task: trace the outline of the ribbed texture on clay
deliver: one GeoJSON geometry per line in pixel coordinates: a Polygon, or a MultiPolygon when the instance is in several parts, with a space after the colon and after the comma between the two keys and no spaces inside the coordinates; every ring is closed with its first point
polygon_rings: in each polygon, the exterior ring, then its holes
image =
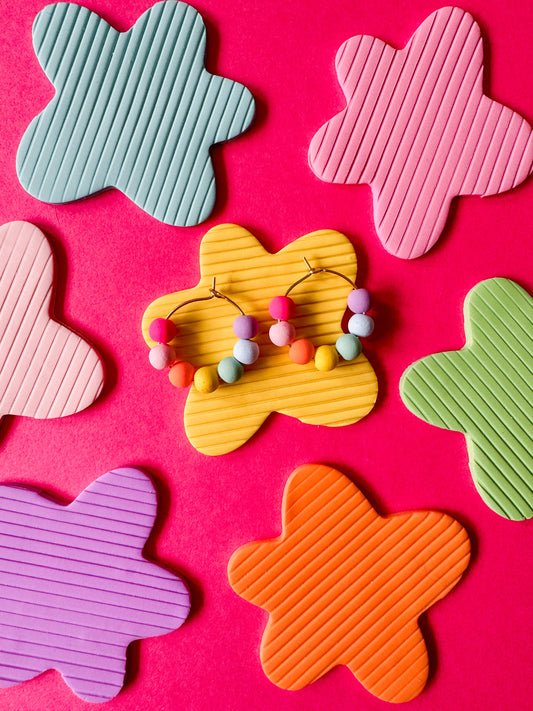
{"type": "Polygon", "coordinates": [[[483,95],[483,48],[479,27],[469,14],[457,8],[448,7],[435,12],[421,25],[404,50],[398,51],[373,36],[357,36],[347,41],[339,51],[336,62],[337,73],[348,103],[347,109],[326,123],[313,138],[309,152],[310,166],[322,180],[338,183],[369,183],[373,190],[376,230],[387,251],[403,258],[414,258],[428,251],[438,238],[445,224],[452,198],[461,195],[489,195],[509,190],[523,181],[533,171],[533,135],[531,127],[520,115],[483,95]]]}
{"type": "Polygon", "coordinates": [[[88,343],[64,326],[51,319],[54,266],[50,245],[41,231],[28,222],[12,222],[0,227],[0,415],[12,414],[41,418],[61,417],[80,411],[92,403],[98,396],[103,386],[104,378],[103,366],[97,353],[88,343]]]}
{"type": "Polygon", "coordinates": [[[69,686],[86,701],[103,702],[116,695],[124,683],[126,648],[132,640],[166,633],[182,625],[189,611],[189,594],[183,582],[173,574],[145,560],[141,553],[153,526],[157,505],[155,491],[148,477],[136,469],[120,469],[106,474],[92,484],[69,506],[62,506],[30,490],[7,486],[0,487],[0,554],[2,565],[0,640],[2,651],[0,663],[0,686],[9,686],[33,677],[49,668],[60,670],[69,686]]]}
{"type": "Polygon", "coordinates": [[[280,539],[245,545],[234,554],[228,567],[231,586],[245,598],[271,612],[261,647],[261,660],[267,676],[281,688],[298,689],[316,680],[337,664],[345,664],[369,691],[383,700],[398,702],[409,700],[421,692],[427,678],[428,666],[426,647],[417,623],[419,615],[447,593],[459,580],[468,563],[470,551],[468,536],[461,525],[445,514],[429,511],[397,514],[386,518],[380,517],[353,483],[340,472],[322,465],[305,465],[294,472],[286,486],[283,509],[284,531],[280,539]]]}
{"type": "Polygon", "coordinates": [[[533,518],[533,302],[530,296],[514,282],[504,279],[491,279],[477,284],[465,301],[465,326],[467,333],[467,347],[462,350],[431,355],[412,365],[404,374],[401,385],[402,399],[413,412],[432,424],[463,432],[467,435],[472,473],[477,487],[487,504],[501,515],[511,519],[533,518]]]}
{"type": "Polygon", "coordinates": [[[204,68],[205,30],[201,17],[191,6],[171,1],[156,4],[139,19],[129,31],[120,34],[97,15],[75,4],[58,3],[48,6],[37,17],[33,29],[35,50],[44,70],[56,88],[56,97],[30,125],[21,142],[17,157],[17,172],[23,187],[34,196],[46,202],[61,203],[81,198],[109,187],[116,187],[155,218],[174,225],[194,225],[204,220],[211,212],[215,198],[215,183],[209,151],[210,145],[236,136],[248,127],[254,115],[254,101],[249,91],[241,84],[207,73],[204,68]]]}

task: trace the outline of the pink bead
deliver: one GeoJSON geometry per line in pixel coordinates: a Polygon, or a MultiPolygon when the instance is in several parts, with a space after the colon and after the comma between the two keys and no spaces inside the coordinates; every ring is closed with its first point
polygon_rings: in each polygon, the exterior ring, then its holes
{"type": "Polygon", "coordinates": [[[369,310],[371,302],[369,291],[363,288],[353,289],[349,294],[347,301],[349,309],[354,313],[364,313],[369,310]]]}
{"type": "Polygon", "coordinates": [[[157,318],[150,323],[149,330],[149,334],[151,339],[156,342],[159,343],[167,344],[175,338],[177,334],[177,329],[173,321],[169,319],[157,318]]]}
{"type": "Polygon", "coordinates": [[[294,316],[295,310],[295,303],[290,297],[284,296],[276,296],[270,301],[269,308],[270,315],[277,320],[286,321],[294,316]]]}
{"type": "Polygon", "coordinates": [[[162,370],[171,365],[176,359],[176,353],[173,348],[165,344],[159,344],[150,350],[149,357],[150,362],[153,367],[159,370],[162,370]]]}
{"type": "Polygon", "coordinates": [[[295,339],[295,328],[289,321],[280,321],[279,322],[271,326],[269,330],[269,336],[271,341],[274,345],[282,347],[290,344],[295,339]]]}
{"type": "Polygon", "coordinates": [[[258,333],[258,323],[255,317],[247,315],[238,315],[233,322],[233,330],[237,338],[247,340],[252,338],[258,333]]]}

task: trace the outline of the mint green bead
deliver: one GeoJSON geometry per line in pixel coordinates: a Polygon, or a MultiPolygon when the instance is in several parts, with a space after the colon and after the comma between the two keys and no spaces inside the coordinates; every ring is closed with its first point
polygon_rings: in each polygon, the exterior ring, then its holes
{"type": "Polygon", "coordinates": [[[218,370],[218,374],[221,380],[227,383],[233,383],[238,381],[242,376],[244,372],[244,369],[242,364],[232,356],[229,356],[224,358],[219,362],[217,370],[218,370]]]}
{"type": "Polygon", "coordinates": [[[337,340],[335,346],[337,351],[342,358],[347,361],[353,360],[359,356],[362,350],[362,346],[358,337],[351,334],[342,334],[337,340]]]}

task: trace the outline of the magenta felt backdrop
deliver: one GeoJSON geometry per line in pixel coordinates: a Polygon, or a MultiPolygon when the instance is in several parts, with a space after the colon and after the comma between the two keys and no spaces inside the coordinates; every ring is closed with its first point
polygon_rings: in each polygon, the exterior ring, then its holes
{"type": "MultiPolygon", "coordinates": [[[[267,614],[234,595],[227,582],[226,566],[231,553],[243,542],[279,534],[282,490],[289,473],[299,464],[316,461],[334,464],[350,475],[382,513],[424,508],[442,509],[458,517],[472,536],[474,556],[463,582],[421,622],[430,649],[431,673],[428,687],[408,708],[426,711],[527,709],[533,687],[531,523],[507,522],[488,509],[477,495],[469,473],[464,437],[425,424],[405,410],[398,393],[398,381],[407,364],[428,353],[462,347],[464,341],[462,307],[465,295],[477,281],[494,276],[511,277],[533,293],[531,230],[533,219],[533,180],[504,196],[455,200],[444,237],[427,256],[407,263],[385,253],[373,228],[370,188],[320,183],[307,166],[307,149],[314,132],[345,104],[334,73],[334,56],[341,43],[354,34],[372,34],[400,47],[438,3],[348,0],[196,0],[208,27],[208,69],[246,84],[257,99],[257,116],[248,134],[214,151],[219,197],[209,222],[194,228],[173,228],[156,222],[115,190],[78,203],[54,208],[27,195],[16,181],[16,147],[29,122],[54,93],[32,52],[31,24],[44,1],[0,2],[0,86],[2,112],[0,135],[0,221],[31,220],[49,234],[59,262],[58,315],[93,341],[106,359],[107,382],[103,397],[86,412],[54,422],[8,417],[0,431],[0,481],[29,482],[70,501],[96,477],[117,466],[138,465],[152,472],[160,493],[161,513],[147,551],[188,578],[192,586],[193,610],[190,620],[176,633],[132,645],[127,686],[106,708],[111,711],[144,709],[202,711],[332,711],[385,709],[386,704],[370,696],[344,667],[299,692],[287,692],[273,686],[262,672],[257,651],[267,614]],[[381,380],[377,408],[359,424],[339,429],[311,427],[280,415],[272,416],[252,441],[232,454],[212,459],[197,453],[185,438],[182,421],[184,397],[150,368],[139,325],[144,308],[158,295],[195,285],[199,277],[198,246],[207,228],[229,220],[246,226],[273,251],[311,230],[333,227],[351,238],[359,259],[358,283],[375,294],[377,329],[365,349],[381,380]]],[[[473,13],[483,29],[487,62],[485,85],[488,94],[533,120],[533,5],[522,0],[473,0],[461,6],[473,13]]],[[[1,711],[59,711],[91,708],[73,695],[55,671],[0,694],[1,711]]],[[[87,5],[121,30],[126,30],[149,5],[149,0],[87,0],[87,5]]]]}

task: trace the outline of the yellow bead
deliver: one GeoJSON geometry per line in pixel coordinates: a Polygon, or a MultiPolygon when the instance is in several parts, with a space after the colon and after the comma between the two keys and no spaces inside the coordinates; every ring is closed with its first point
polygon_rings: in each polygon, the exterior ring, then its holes
{"type": "Polygon", "coordinates": [[[335,368],[338,364],[338,354],[334,345],[321,345],[316,350],[314,359],[315,367],[320,371],[329,371],[335,368]]]}
{"type": "Polygon", "coordinates": [[[194,385],[198,392],[203,393],[209,393],[213,392],[218,388],[219,382],[217,370],[217,366],[202,366],[194,373],[194,385]]]}

